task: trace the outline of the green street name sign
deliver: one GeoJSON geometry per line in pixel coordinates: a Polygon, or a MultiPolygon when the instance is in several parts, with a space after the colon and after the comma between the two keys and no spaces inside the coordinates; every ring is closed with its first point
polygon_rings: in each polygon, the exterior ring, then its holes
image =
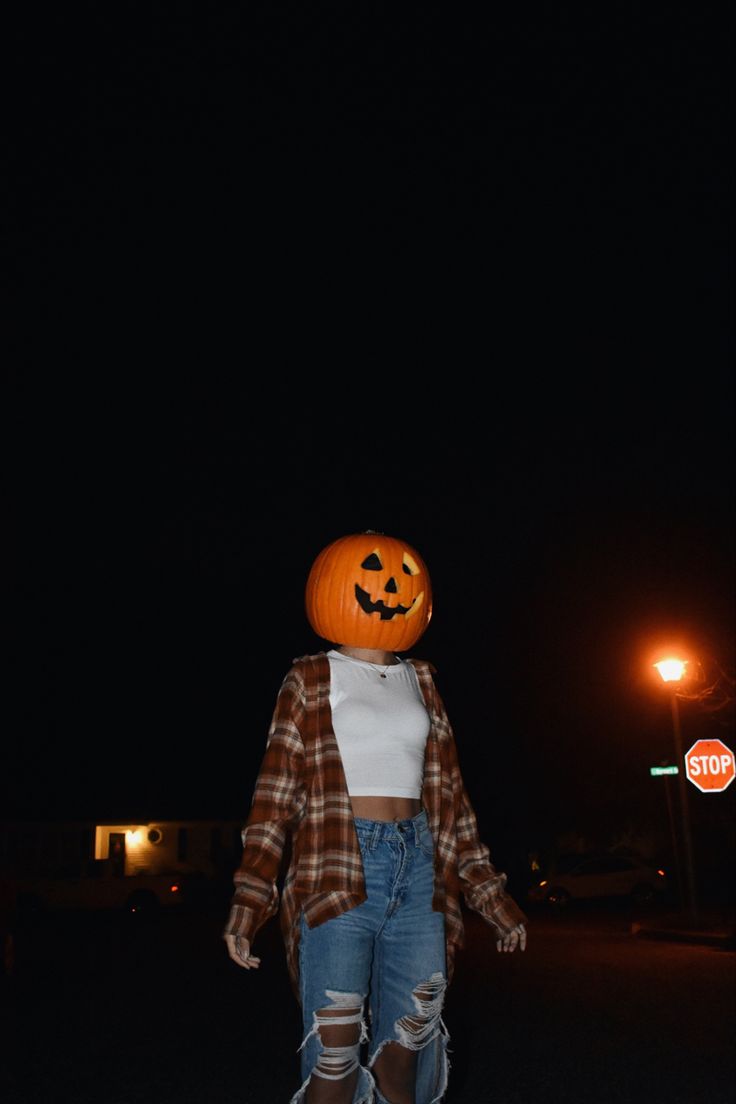
{"type": "Polygon", "coordinates": [[[667,775],[675,775],[679,773],[679,770],[677,766],[665,766],[663,767],[650,767],[650,775],[654,776],[667,775]]]}

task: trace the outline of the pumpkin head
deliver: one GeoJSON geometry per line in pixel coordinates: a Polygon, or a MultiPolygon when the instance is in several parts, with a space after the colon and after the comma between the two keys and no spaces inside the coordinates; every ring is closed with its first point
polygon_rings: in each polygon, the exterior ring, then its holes
{"type": "Polygon", "coordinates": [[[402,540],[369,531],[339,538],[321,551],[311,568],[306,587],[306,613],[313,630],[321,637],[336,644],[397,652],[410,648],[424,632],[431,618],[432,602],[430,578],[425,564],[417,552],[402,540]]]}

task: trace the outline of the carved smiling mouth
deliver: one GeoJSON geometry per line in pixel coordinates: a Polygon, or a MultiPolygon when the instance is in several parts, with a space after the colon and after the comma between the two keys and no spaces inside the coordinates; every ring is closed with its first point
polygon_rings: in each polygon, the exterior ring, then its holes
{"type": "Polygon", "coordinates": [[[413,601],[409,607],[398,604],[394,606],[387,606],[383,600],[372,601],[369,594],[355,583],[355,590],[356,598],[361,608],[368,614],[379,612],[381,620],[390,620],[397,614],[403,615],[408,618],[417,613],[424,600],[424,592],[420,593],[413,601]]]}

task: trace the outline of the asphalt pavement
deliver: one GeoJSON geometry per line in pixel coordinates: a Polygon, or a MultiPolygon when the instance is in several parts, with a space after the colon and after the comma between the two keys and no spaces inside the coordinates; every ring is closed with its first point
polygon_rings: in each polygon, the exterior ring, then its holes
{"type": "MultiPolygon", "coordinates": [[[[530,909],[527,951],[499,955],[485,923],[467,912],[467,942],[460,954],[443,1015],[450,1034],[451,1075],[446,1104],[733,1104],[736,1081],[736,964],[729,910],[708,911],[696,932],[670,926],[678,911],[600,907],[555,913],[530,909]]],[[[63,917],[20,933],[15,971],[0,984],[0,1030],[7,1053],[0,1069],[0,1101],[12,1104],[287,1104],[299,1084],[298,1049],[302,1033],[299,1011],[289,986],[278,925],[272,922],[259,936],[260,971],[241,971],[228,960],[220,935],[221,916],[204,913],[146,919],[134,917],[63,917]]]]}

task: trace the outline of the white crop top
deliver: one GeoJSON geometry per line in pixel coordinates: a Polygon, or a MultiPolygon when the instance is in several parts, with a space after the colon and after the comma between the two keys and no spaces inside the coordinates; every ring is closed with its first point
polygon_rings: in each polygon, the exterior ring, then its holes
{"type": "Polygon", "coordinates": [[[331,649],[327,654],[330,665],[330,702],[333,726],[342,760],[349,795],[391,796],[421,798],[425,749],[430,722],[414,668],[405,661],[386,667],[350,657],[331,649]]]}

